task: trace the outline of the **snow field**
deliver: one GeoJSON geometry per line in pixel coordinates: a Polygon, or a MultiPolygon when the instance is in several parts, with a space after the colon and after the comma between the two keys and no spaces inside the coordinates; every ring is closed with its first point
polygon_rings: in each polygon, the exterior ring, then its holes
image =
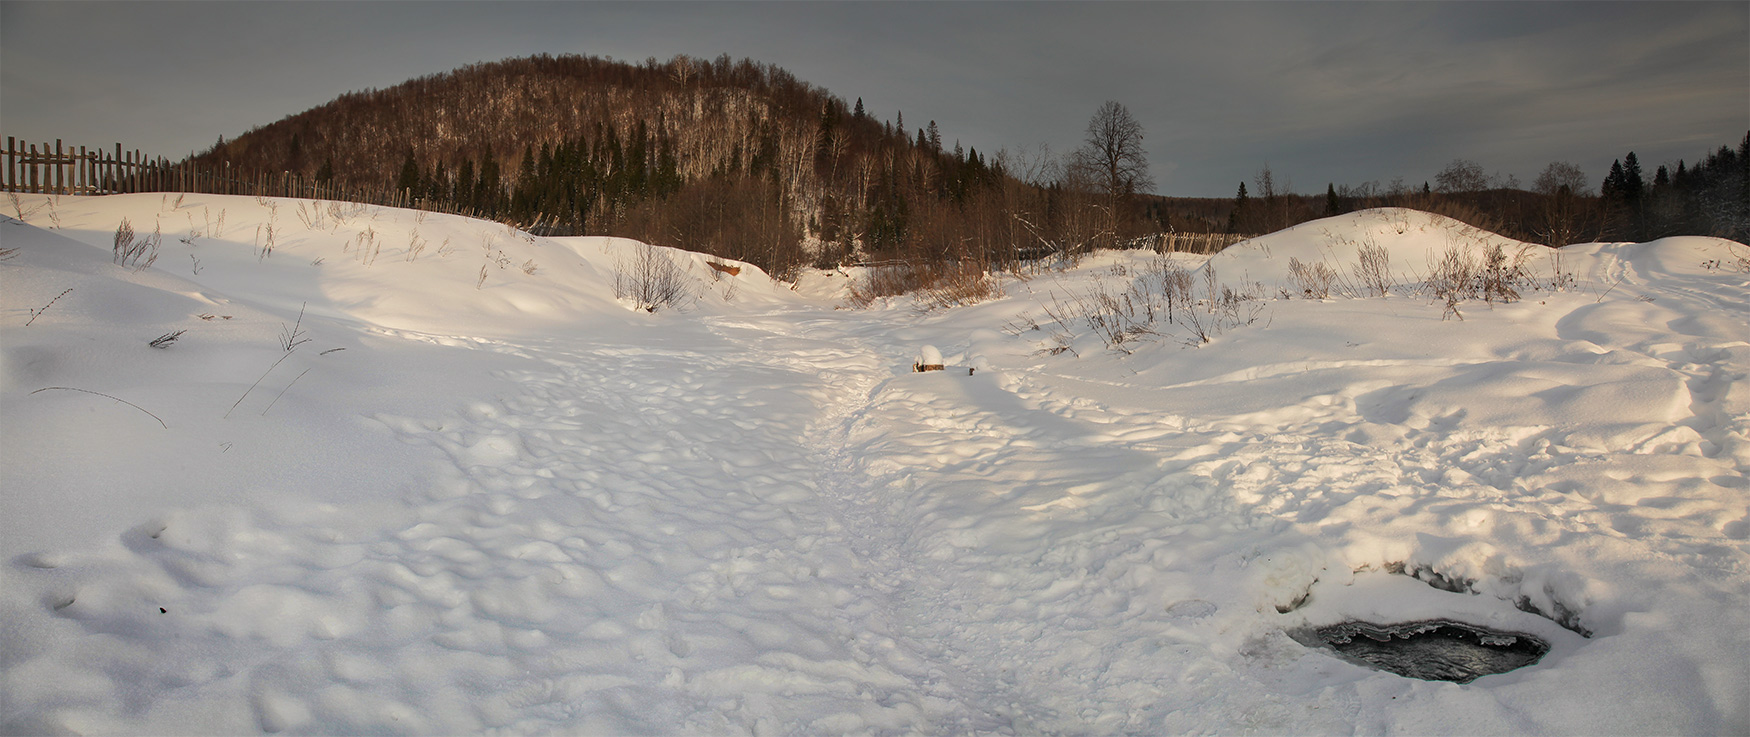
{"type": "MultiPolygon", "coordinates": [[[[13,258],[0,263],[0,412],[5,426],[0,725],[8,732],[581,733],[1724,733],[1748,729],[1750,489],[1750,278],[1701,264],[1740,245],[1703,238],[1563,248],[1573,283],[1505,305],[1462,304],[1463,322],[1424,297],[1268,301],[1269,318],[1191,350],[1167,335],[1120,356],[1083,339],[1074,355],[1000,328],[1064,290],[1095,288],[1146,272],[1141,254],[1104,254],[1073,270],[1007,283],[1002,300],[925,314],[897,299],[870,311],[832,310],[833,278],[810,278],[795,292],[754,271],[716,277],[699,256],[675,254],[700,294],[683,312],[633,313],[613,300],[614,267],[640,245],[611,239],[538,239],[475,221],[391,210],[281,201],[274,209],[247,197],[59,198],[55,230],[44,211],[0,227],[13,258]],[[1539,665],[1465,684],[1420,682],[1361,668],[1295,642],[1291,632],[1352,617],[1451,618],[1539,635],[1553,646],[1539,665]],[[114,223],[203,219],[227,211],[224,235],[165,243],[156,267],[136,272],[109,263],[114,223]],[[910,373],[925,347],[977,374],[910,373]],[[310,342],[288,353],[276,342],[301,310],[310,342]],[[276,222],[276,251],[261,258],[249,237],[276,222]],[[111,399],[42,386],[98,390],[148,409],[167,424],[111,399]],[[374,258],[357,255],[366,229],[385,243],[374,258]],[[162,351],[144,342],[184,327],[190,332],[162,351]],[[70,285],[74,289],[25,328],[34,311],[70,285]]],[[[1455,242],[1488,242],[1417,212],[1375,210],[1311,224],[1231,249],[1213,260],[1221,274],[1279,289],[1287,257],[1310,262],[1372,239],[1409,271],[1455,242]]]]}

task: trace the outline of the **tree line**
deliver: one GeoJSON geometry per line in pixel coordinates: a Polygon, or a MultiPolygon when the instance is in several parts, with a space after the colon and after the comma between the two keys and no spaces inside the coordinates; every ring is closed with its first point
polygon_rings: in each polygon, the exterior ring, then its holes
{"type": "Polygon", "coordinates": [[[825,267],[853,261],[954,262],[988,270],[1042,255],[1138,244],[1157,232],[1257,234],[1360,208],[1394,204],[1433,211],[1521,239],[1550,243],[1688,232],[1744,238],[1744,170],[1750,150],[1723,148],[1692,165],[1661,167],[1648,184],[1631,153],[1595,193],[1578,168],[1557,161],[1528,190],[1460,159],[1420,187],[1328,184],[1325,196],[1295,194],[1287,177],[1263,168],[1229,200],[1153,196],[1143,127],[1121,103],[1108,102],[1094,112],[1079,148],[1058,157],[1047,149],[980,152],[947,139],[934,121],[910,128],[900,112],[886,120],[773,66],[721,56],[712,61],[683,56],[637,64],[594,57],[544,55],[479,64],[381,89],[356,92],[217,144],[192,158],[201,166],[293,174],[350,188],[393,188],[412,200],[513,223],[550,235],[616,235],[748,261],[781,276],[804,264],[825,267]]]}
{"type": "Polygon", "coordinates": [[[1229,199],[1159,198],[1159,207],[1174,212],[1174,225],[1193,228],[1220,228],[1232,233],[1266,233],[1315,219],[1373,207],[1405,207],[1437,213],[1520,240],[1556,246],[1593,241],[1646,241],[1673,235],[1708,235],[1743,241],[1750,239],[1750,135],[1748,131],[1736,148],[1723,145],[1690,164],[1684,160],[1659,166],[1649,179],[1633,151],[1616,161],[1596,189],[1580,167],[1565,161],[1550,162],[1528,187],[1510,175],[1490,174],[1474,161],[1456,158],[1430,180],[1413,187],[1399,178],[1386,187],[1375,181],[1352,186],[1328,183],[1324,196],[1293,193],[1286,177],[1264,166],[1229,199]]]}
{"type": "Polygon", "coordinates": [[[803,264],[827,266],[851,260],[952,260],[996,267],[1043,252],[1109,247],[1160,229],[1166,215],[1158,202],[1147,202],[1146,158],[1138,156],[1141,127],[1115,102],[1101,112],[1121,145],[1098,156],[1069,157],[977,152],[945,139],[936,122],[908,128],[902,111],[885,120],[770,65],[721,56],[709,61],[684,56],[635,64],[588,56],[542,56],[473,65],[379,90],[363,90],[224,141],[192,157],[201,165],[296,174],[349,187],[394,187],[417,199],[558,234],[610,234],[747,260],[780,274],[803,264]]]}

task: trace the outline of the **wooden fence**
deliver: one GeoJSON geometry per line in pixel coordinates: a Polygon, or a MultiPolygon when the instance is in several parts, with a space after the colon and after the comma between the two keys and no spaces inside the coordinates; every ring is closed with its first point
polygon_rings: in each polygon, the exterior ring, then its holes
{"type": "Polygon", "coordinates": [[[388,188],[347,188],[289,172],[273,173],[234,171],[228,164],[219,170],[199,169],[192,160],[179,163],[143,155],[139,150],[125,151],[119,143],[112,149],[71,148],[58,139],[51,144],[25,144],[8,136],[4,153],[4,169],[0,171],[0,191],[70,195],[98,195],[149,192],[179,192],[304,198],[347,201],[378,205],[450,211],[412,197],[412,193],[388,188]]]}
{"type": "Polygon", "coordinates": [[[1191,233],[1173,232],[1156,234],[1144,237],[1141,247],[1149,248],[1158,252],[1179,252],[1203,254],[1214,254],[1232,245],[1257,236],[1253,235],[1218,233],[1191,233]]]}

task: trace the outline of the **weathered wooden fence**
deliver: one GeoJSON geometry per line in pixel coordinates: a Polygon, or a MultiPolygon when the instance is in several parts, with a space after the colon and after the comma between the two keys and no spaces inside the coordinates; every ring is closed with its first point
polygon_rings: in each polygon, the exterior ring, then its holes
{"type": "Polygon", "coordinates": [[[145,155],[138,150],[125,151],[119,143],[110,149],[71,148],[58,139],[52,144],[26,144],[7,136],[3,168],[0,172],[0,191],[71,195],[96,195],[147,192],[180,192],[337,200],[389,206],[441,209],[414,200],[411,193],[387,188],[347,188],[289,172],[272,173],[235,171],[229,165],[217,170],[198,168],[192,160],[178,163],[145,155]]]}
{"type": "Polygon", "coordinates": [[[1232,245],[1257,236],[1252,235],[1221,233],[1194,233],[1172,232],[1153,234],[1140,239],[1136,247],[1147,248],[1161,253],[1174,252],[1205,254],[1214,254],[1232,245]]]}

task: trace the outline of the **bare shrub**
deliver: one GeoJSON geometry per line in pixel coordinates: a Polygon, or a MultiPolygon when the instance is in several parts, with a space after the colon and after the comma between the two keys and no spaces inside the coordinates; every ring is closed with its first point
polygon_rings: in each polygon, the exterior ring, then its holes
{"type": "Polygon", "coordinates": [[[1388,250],[1374,242],[1370,236],[1367,241],[1358,248],[1358,263],[1352,267],[1353,275],[1366,296],[1386,297],[1395,284],[1390,272],[1390,255],[1388,250]]]}
{"type": "Polygon", "coordinates": [[[1446,302],[1450,305],[1469,297],[1480,267],[1469,249],[1461,246],[1449,246],[1439,261],[1432,264],[1423,284],[1425,291],[1432,296],[1446,302]]]}
{"type": "Polygon", "coordinates": [[[113,256],[112,261],[119,265],[124,263],[124,259],[130,257],[136,245],[135,240],[135,232],[129,220],[124,217],[119,224],[113,239],[114,245],[112,250],[113,256]]]}
{"type": "Polygon", "coordinates": [[[363,266],[372,266],[380,253],[381,243],[373,226],[368,227],[358,235],[354,255],[363,266]]]}
{"type": "Polygon", "coordinates": [[[20,198],[17,193],[8,193],[8,196],[17,216],[17,220],[26,221],[38,211],[42,208],[47,205],[47,201],[40,203],[29,209],[25,209],[20,198]]]}
{"type": "Polygon", "coordinates": [[[1566,291],[1573,288],[1577,285],[1577,277],[1572,271],[1565,268],[1562,262],[1562,253],[1560,248],[1549,248],[1551,265],[1551,277],[1547,286],[1552,291],[1566,291]]]}
{"type": "Polygon", "coordinates": [[[158,255],[162,237],[160,229],[156,227],[153,234],[143,239],[136,240],[136,233],[128,220],[123,218],[114,236],[114,243],[112,251],[114,263],[138,271],[148,268],[154,264],[158,255]]]}
{"type": "Polygon", "coordinates": [[[313,230],[323,227],[322,219],[323,211],[320,203],[310,203],[300,202],[297,207],[297,216],[307,230],[313,230]]]}
{"type": "Polygon", "coordinates": [[[1322,262],[1309,264],[1302,262],[1297,258],[1291,257],[1289,263],[1290,275],[1303,297],[1310,299],[1326,299],[1330,297],[1331,288],[1337,277],[1337,273],[1330,267],[1322,262]]]}
{"type": "MultiPolygon", "coordinates": [[[[1133,345],[1148,338],[1178,334],[1187,345],[1201,345],[1234,328],[1253,324],[1262,316],[1263,306],[1251,291],[1221,284],[1213,269],[1204,267],[1201,299],[1196,292],[1197,278],[1179,264],[1161,258],[1122,290],[1109,290],[1103,284],[1086,293],[1051,294],[1051,303],[1044,308],[1045,315],[1056,325],[1052,335],[1060,349],[1048,351],[1054,354],[1068,348],[1074,331],[1083,328],[1100,338],[1109,350],[1130,354],[1133,345]]],[[[1041,329],[1029,318],[1030,330],[1041,329]]]]}
{"type": "Polygon", "coordinates": [[[1255,324],[1261,318],[1263,307],[1253,293],[1237,290],[1219,282],[1216,271],[1212,266],[1204,266],[1205,296],[1180,312],[1179,325],[1190,335],[1185,342],[1190,345],[1204,344],[1231,329],[1255,324]]]}
{"type": "Polygon", "coordinates": [[[263,260],[270,256],[276,244],[276,235],[274,225],[270,223],[265,225],[265,241],[263,241],[264,226],[258,224],[256,234],[255,245],[258,255],[258,260],[263,260]]]}
{"type": "Polygon", "coordinates": [[[406,261],[411,262],[416,260],[428,244],[428,242],[420,238],[417,227],[412,230],[407,251],[406,261]]]}
{"type": "Polygon", "coordinates": [[[307,337],[307,333],[301,329],[301,321],[308,303],[302,303],[299,315],[293,326],[287,328],[282,322],[279,342],[283,350],[289,353],[301,345],[310,342],[311,338],[307,337]]]}
{"type": "MultiPolygon", "coordinates": [[[[1510,253],[1504,245],[1496,243],[1485,248],[1480,262],[1471,249],[1463,245],[1450,246],[1439,262],[1433,264],[1423,284],[1424,291],[1445,303],[1447,315],[1463,318],[1456,306],[1464,301],[1480,299],[1491,305],[1495,302],[1510,303],[1520,299],[1520,288],[1538,288],[1540,284],[1528,267],[1531,246],[1521,246],[1510,253]]],[[[1557,274],[1552,284],[1562,283],[1558,261],[1557,274]]]]}
{"type": "Polygon", "coordinates": [[[909,263],[898,263],[869,266],[864,276],[851,284],[847,301],[853,307],[866,307],[877,299],[905,294],[916,290],[923,284],[921,270],[909,263]]]}
{"type": "Polygon", "coordinates": [[[1519,300],[1519,294],[1516,287],[1522,284],[1532,284],[1534,281],[1527,267],[1530,251],[1530,246],[1522,246],[1509,255],[1501,244],[1493,244],[1485,253],[1483,266],[1479,276],[1478,290],[1485,302],[1492,303],[1497,300],[1505,303],[1519,300]]]}
{"type": "Polygon", "coordinates": [[[900,262],[870,267],[863,278],[852,283],[847,302],[852,307],[865,307],[881,298],[914,293],[919,309],[929,310],[976,303],[1001,295],[1001,290],[995,278],[975,261],[955,261],[940,263],[922,263],[900,262]]]}
{"type": "Polygon", "coordinates": [[[678,307],[693,296],[693,284],[684,271],[665,254],[649,244],[640,244],[634,256],[628,261],[621,261],[617,267],[615,277],[616,298],[631,300],[637,309],[653,313],[661,307],[678,307]]]}
{"type": "Polygon", "coordinates": [[[1002,295],[997,282],[985,269],[969,261],[938,265],[929,270],[927,282],[920,294],[920,305],[927,309],[933,309],[972,304],[1002,295]]]}

